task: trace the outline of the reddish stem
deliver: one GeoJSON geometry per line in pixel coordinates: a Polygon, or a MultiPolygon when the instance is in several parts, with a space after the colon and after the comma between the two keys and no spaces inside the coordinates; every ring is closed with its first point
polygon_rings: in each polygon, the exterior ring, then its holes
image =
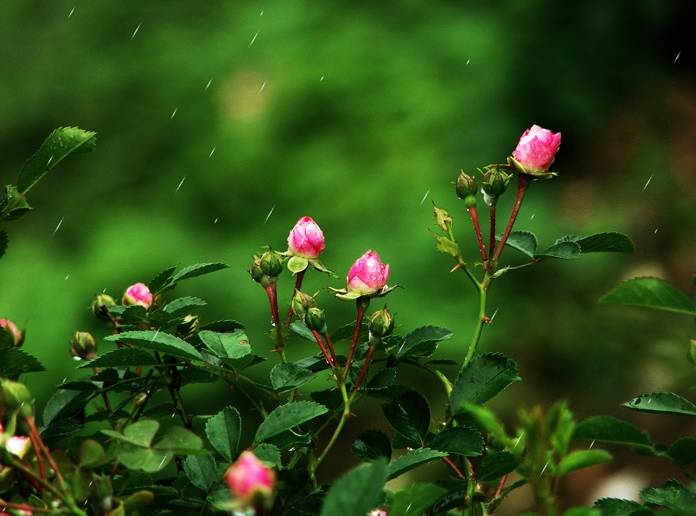
{"type": "Polygon", "coordinates": [[[529,184],[530,178],[529,176],[522,174],[518,174],[517,193],[513,209],[504,232],[493,254],[492,259],[493,261],[497,261],[500,256],[513,227],[519,211],[527,188],[529,184]]]}
{"type": "Polygon", "coordinates": [[[335,352],[335,348],[333,343],[330,337],[328,332],[324,334],[327,343],[328,349],[333,359],[334,363],[337,363],[337,360],[335,352]]]}
{"type": "Polygon", "coordinates": [[[476,236],[477,241],[482,260],[484,263],[486,260],[486,251],[481,232],[477,211],[475,207],[467,209],[471,218],[476,236]]]}
{"type": "Polygon", "coordinates": [[[45,465],[43,461],[42,454],[42,450],[39,441],[39,437],[33,432],[31,425],[30,428],[29,437],[33,447],[37,462],[39,471],[40,478],[46,480],[46,470],[45,465]]]}
{"type": "Polygon", "coordinates": [[[37,429],[35,423],[34,418],[31,416],[26,418],[27,423],[30,429],[30,432],[34,434],[40,448],[42,452],[46,458],[61,486],[63,486],[65,483],[60,470],[57,465],[48,448],[43,442],[37,429]]]}
{"type": "Polygon", "coordinates": [[[498,498],[502,492],[508,477],[508,474],[505,474],[500,480],[495,493],[494,498],[498,498]]]}
{"type": "Polygon", "coordinates": [[[489,209],[489,228],[490,232],[489,239],[489,245],[488,249],[490,254],[492,255],[495,248],[495,242],[496,220],[496,206],[494,203],[489,209]]]}
{"type": "Polygon", "coordinates": [[[321,334],[316,330],[311,330],[312,334],[317,342],[327,363],[333,368],[335,363],[332,357],[329,353],[323,341],[321,334]]]}
{"type": "MultiPolygon", "coordinates": [[[[295,279],[295,284],[293,294],[294,298],[295,293],[301,289],[302,284],[306,270],[305,269],[296,274],[295,279]]],[[[292,307],[292,299],[291,297],[290,307],[289,305],[285,323],[286,328],[287,326],[288,328],[292,319],[293,312],[292,307]]]]}
{"type": "Polygon", "coordinates": [[[369,346],[363,365],[356,380],[355,387],[354,385],[353,391],[354,393],[358,391],[361,385],[367,374],[370,365],[372,360],[374,350],[374,346],[369,346]]]}
{"type": "Polygon", "coordinates": [[[279,311],[278,308],[276,283],[274,282],[265,287],[268,298],[273,322],[276,332],[276,346],[275,351],[280,352],[282,348],[282,342],[279,311]]]}
{"type": "Polygon", "coordinates": [[[465,478],[464,474],[462,472],[454,462],[449,457],[445,456],[441,458],[443,462],[448,465],[449,468],[460,478],[465,478]]]}
{"type": "Polygon", "coordinates": [[[344,369],[344,380],[348,378],[349,373],[354,354],[358,344],[360,333],[365,312],[369,303],[369,299],[359,298],[356,301],[356,323],[350,347],[348,352],[344,369]]]}

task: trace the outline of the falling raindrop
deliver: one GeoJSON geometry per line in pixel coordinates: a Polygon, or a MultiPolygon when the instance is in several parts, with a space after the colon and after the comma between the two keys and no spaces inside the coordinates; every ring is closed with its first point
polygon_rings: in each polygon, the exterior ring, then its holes
{"type": "Polygon", "coordinates": [[[266,224],[270,218],[274,211],[275,207],[275,205],[273,205],[273,206],[268,213],[265,219],[264,224],[266,224]]]}
{"type": "Polygon", "coordinates": [[[653,178],[653,174],[652,176],[651,174],[644,186],[642,190],[643,191],[645,191],[651,182],[653,178]]]}
{"type": "Polygon", "coordinates": [[[673,62],[673,64],[677,64],[676,63],[679,58],[681,54],[681,51],[679,51],[676,56],[673,62]]]}
{"type": "Polygon", "coordinates": [[[323,74],[320,78],[320,82],[323,82],[325,77],[323,74]]]}
{"type": "Polygon", "coordinates": [[[262,9],[259,14],[259,16],[263,16],[264,15],[264,11],[262,9]]]}
{"type": "Polygon", "coordinates": [[[142,23],[141,23],[137,25],[137,26],[132,34],[132,35],[130,39],[133,40],[135,36],[136,36],[140,29],[142,25],[142,23]]]}
{"type": "Polygon", "coordinates": [[[259,34],[259,32],[256,32],[252,38],[248,46],[250,48],[254,43],[259,34]]]}
{"type": "Polygon", "coordinates": [[[263,91],[265,88],[267,83],[265,82],[267,81],[264,81],[261,86],[259,90],[259,93],[263,92],[263,91]]]}
{"type": "Polygon", "coordinates": [[[207,83],[204,89],[206,92],[209,89],[213,81],[212,77],[207,83]]]}
{"type": "Polygon", "coordinates": [[[220,218],[215,218],[213,222],[213,224],[217,224],[217,223],[219,219],[220,218]]]}
{"type": "Polygon", "coordinates": [[[660,228],[655,228],[654,232],[652,233],[657,234],[659,230],[659,229],[660,228]]]}
{"type": "Polygon", "coordinates": [[[547,467],[548,467],[549,462],[548,460],[542,469],[539,476],[540,478],[543,475],[547,467]]]}
{"type": "Polygon", "coordinates": [[[595,443],[595,440],[591,440],[593,441],[591,442],[588,449],[592,449],[595,443]]]}
{"type": "Polygon", "coordinates": [[[535,218],[535,214],[533,214],[530,216],[530,220],[533,220],[535,218]]]}
{"type": "Polygon", "coordinates": [[[492,324],[498,312],[499,308],[496,308],[489,320],[488,323],[488,324],[492,324]]]}
{"type": "Polygon", "coordinates": [[[429,195],[431,191],[430,187],[425,193],[421,200],[419,205],[422,206],[429,195]]]}
{"type": "Polygon", "coordinates": [[[53,232],[53,235],[55,235],[60,228],[63,222],[64,218],[61,218],[57,224],[53,232]]]}
{"type": "Polygon", "coordinates": [[[209,159],[212,157],[216,150],[216,146],[213,146],[208,156],[208,160],[209,159]]]}
{"type": "Polygon", "coordinates": [[[178,192],[182,186],[185,180],[186,180],[186,176],[184,176],[179,183],[175,191],[178,192]]]}
{"type": "Polygon", "coordinates": [[[173,119],[176,114],[178,110],[178,107],[176,107],[173,111],[170,116],[170,119],[173,119]]]}
{"type": "Polygon", "coordinates": [[[72,16],[75,10],[75,7],[73,7],[70,11],[67,18],[70,19],[72,16]]]}
{"type": "Polygon", "coordinates": [[[70,278],[70,274],[67,274],[65,277],[65,281],[66,281],[70,278]]]}
{"type": "Polygon", "coordinates": [[[46,164],[46,167],[50,166],[51,162],[52,163],[54,156],[55,155],[51,155],[48,160],[46,164]]]}
{"type": "Polygon", "coordinates": [[[470,59],[467,59],[466,64],[467,65],[471,64],[470,63],[470,59]]]}

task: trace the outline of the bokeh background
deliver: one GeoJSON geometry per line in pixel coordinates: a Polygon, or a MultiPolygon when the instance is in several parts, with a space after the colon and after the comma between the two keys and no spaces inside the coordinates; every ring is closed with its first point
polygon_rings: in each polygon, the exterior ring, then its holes
{"type": "MultiPolygon", "coordinates": [[[[303,214],[313,215],[327,235],[326,263],[341,275],[363,250],[374,247],[392,267],[393,281],[405,287],[388,298],[403,331],[429,323],[451,328],[456,336],[440,346],[438,357],[460,356],[475,319],[476,299],[464,276],[450,275],[448,257],[436,252],[430,232],[432,200],[451,211],[472,259],[477,255],[466,215],[451,186],[457,171],[505,159],[522,131],[534,122],[563,132],[563,144],[554,168],[559,178],[532,186],[517,226],[537,233],[544,244],[564,234],[614,230],[627,232],[637,244],[636,254],[593,256],[570,262],[555,262],[509,274],[495,286],[490,307],[498,313],[484,336],[482,349],[503,351],[518,361],[524,382],[509,389],[493,404],[512,425],[518,408],[567,397],[578,417],[605,412],[638,421],[664,442],[694,430],[678,418],[639,416],[618,407],[636,394],[660,388],[687,393],[694,376],[684,357],[693,322],[677,316],[597,305],[598,297],[622,279],[647,274],[660,276],[688,291],[695,268],[696,82],[693,47],[688,44],[694,12],[690,1],[475,2],[171,1],[54,0],[4,2],[0,14],[0,144],[2,180],[11,183],[23,162],[54,126],[76,125],[99,132],[96,152],[66,161],[30,195],[36,212],[10,227],[10,248],[0,264],[0,312],[28,329],[27,349],[47,364],[49,372],[25,376],[41,405],[63,378],[77,375],[67,347],[72,332],[79,328],[104,334],[87,309],[93,296],[104,289],[117,296],[131,282],[149,279],[167,266],[222,260],[232,268],[181,286],[179,291],[207,298],[206,319],[235,318],[247,324],[252,343],[266,354],[269,318],[264,295],[245,270],[253,252],[266,243],[282,250],[289,227],[303,214]]],[[[571,476],[563,488],[570,501],[582,502],[617,479],[624,479],[614,491],[676,475],[659,462],[618,451],[615,464],[571,476]]],[[[234,401],[244,413],[250,410],[219,384],[186,393],[204,413],[234,401]]],[[[367,426],[384,426],[378,404],[367,405],[336,451],[350,462],[350,440],[367,426]]],[[[322,293],[321,297],[334,327],[351,319],[351,307],[322,293]]],[[[343,282],[310,273],[307,285],[316,290],[343,282]]],[[[514,514],[526,504],[524,492],[502,509],[514,514]]],[[[308,343],[295,342],[292,357],[312,351],[308,343]]],[[[327,478],[346,465],[339,460],[324,471],[327,478]]],[[[255,373],[262,380],[271,366],[261,365],[255,373]]],[[[284,278],[283,298],[290,295],[290,278],[284,278]]],[[[432,401],[437,404],[438,385],[431,385],[432,401]]],[[[413,375],[421,387],[433,381],[413,375]]],[[[500,219],[510,210],[506,198],[500,219]]],[[[508,250],[507,261],[521,260],[508,250]]]]}

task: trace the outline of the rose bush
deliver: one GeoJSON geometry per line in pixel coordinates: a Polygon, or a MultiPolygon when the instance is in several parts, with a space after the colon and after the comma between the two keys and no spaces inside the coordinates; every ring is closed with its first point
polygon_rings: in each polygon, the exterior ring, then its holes
{"type": "MultiPolygon", "coordinates": [[[[106,292],[92,300],[91,310],[107,329],[102,339],[78,330],[68,346],[83,376],[63,383],[40,412],[20,377],[43,369],[15,323],[0,318],[0,513],[99,515],[192,513],[346,516],[428,514],[493,514],[511,492],[528,485],[538,514],[559,515],[565,504],[557,496],[559,484],[568,473],[612,460],[612,453],[593,444],[627,445],[676,464],[692,479],[689,466],[696,458],[696,439],[687,436],[668,446],[655,443],[649,435],[624,420],[598,415],[576,422],[565,400],[544,411],[537,407],[521,411],[514,430],[503,424],[486,403],[522,378],[514,360],[494,351],[480,352],[480,341],[492,319],[488,306],[489,291],[506,275],[553,260],[573,260],[596,252],[633,252],[629,237],[612,232],[581,236],[568,234],[541,248],[534,234],[513,229],[524,198],[534,181],[556,177],[549,170],[559,148],[561,135],[535,125],[523,134],[507,162],[485,165],[477,176],[460,172],[454,187],[471,221],[479,257],[473,262],[459,247],[460,234],[449,211],[434,205],[436,249],[450,257],[450,273],[459,274],[478,300],[474,329],[468,340],[456,337],[466,351],[462,363],[432,358],[440,343],[455,336],[449,329],[398,320],[380,299],[397,294],[389,282],[391,269],[373,249],[366,252],[350,266],[344,287],[328,287],[338,300],[355,304],[355,320],[336,322],[333,302],[302,290],[304,277],[311,270],[334,276],[318,259],[327,247],[322,230],[310,216],[302,217],[290,232],[285,253],[266,247],[253,256],[248,273],[264,292],[272,324],[268,331],[274,353],[262,342],[250,342],[243,324],[233,319],[206,322],[197,311],[207,303],[203,298],[174,293],[181,282],[226,269],[218,262],[167,268],[148,282],[131,284],[118,302],[106,292]],[[246,417],[225,399],[216,413],[203,413],[182,394],[182,386],[223,381],[255,408],[256,417],[246,417]],[[332,459],[347,426],[377,404],[385,422],[375,422],[349,446],[360,465],[346,468],[332,485],[321,466],[332,459]],[[422,370],[441,388],[445,406],[435,408],[408,376],[413,367],[422,370]],[[513,177],[518,181],[512,211],[501,234],[496,233],[496,207],[513,177]],[[444,465],[439,475],[398,488],[389,482],[432,462],[444,465]],[[276,288],[288,270],[293,276],[294,291],[284,319],[276,288]],[[248,370],[269,359],[275,362],[266,381],[250,378],[248,370]],[[484,234],[477,210],[480,193],[489,211],[488,235],[484,234]]],[[[26,194],[50,168],[45,153],[62,149],[64,156],[94,147],[94,134],[71,127],[56,130],[21,171],[16,185],[7,185],[1,203],[3,220],[14,220],[30,211],[26,194]]],[[[673,514],[688,514],[696,505],[694,488],[675,480],[663,487],[644,489],[643,502],[600,499],[592,507],[568,509],[567,515],[649,514],[661,507],[673,514]]],[[[601,301],[661,309],[694,317],[696,310],[690,297],[656,278],[638,278],[615,287],[601,301]]],[[[673,392],[643,394],[625,404],[632,410],[696,416],[696,405],[673,392]]],[[[689,355],[696,365],[696,342],[691,340],[689,355]]],[[[399,260],[390,259],[398,278],[399,260]]]]}

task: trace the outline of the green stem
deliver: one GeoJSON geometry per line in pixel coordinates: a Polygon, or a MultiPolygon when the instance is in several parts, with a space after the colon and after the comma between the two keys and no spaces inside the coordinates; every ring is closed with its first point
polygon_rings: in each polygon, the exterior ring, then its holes
{"type": "Polygon", "coordinates": [[[478,285],[479,297],[479,314],[476,326],[473,334],[464,360],[462,366],[462,370],[469,365],[476,351],[482,332],[483,328],[487,321],[486,311],[487,293],[491,279],[487,272],[484,276],[483,281],[478,285]]]}
{"type": "Polygon", "coordinates": [[[347,419],[350,415],[350,400],[344,382],[342,381],[339,386],[343,400],[344,408],[338,423],[328,443],[321,454],[311,466],[310,476],[314,476],[317,469],[336,442],[345,424],[347,419]]]}

